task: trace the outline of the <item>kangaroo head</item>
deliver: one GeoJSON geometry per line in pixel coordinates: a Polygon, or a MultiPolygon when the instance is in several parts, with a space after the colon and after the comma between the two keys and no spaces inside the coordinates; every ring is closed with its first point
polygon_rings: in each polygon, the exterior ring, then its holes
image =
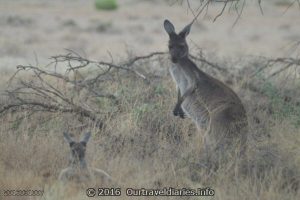
{"type": "Polygon", "coordinates": [[[169,51],[171,58],[172,62],[177,63],[180,59],[188,57],[189,51],[188,46],[186,40],[186,38],[190,31],[192,23],[189,24],[183,28],[183,30],[177,34],[173,25],[169,20],[165,20],[164,23],[164,27],[169,36],[169,51]]]}
{"type": "Polygon", "coordinates": [[[72,165],[78,165],[79,162],[81,168],[86,167],[85,154],[86,150],[86,146],[91,134],[90,132],[85,133],[85,134],[79,143],[73,140],[73,138],[67,133],[65,132],[63,133],[65,141],[68,142],[71,150],[70,163],[72,165]]]}

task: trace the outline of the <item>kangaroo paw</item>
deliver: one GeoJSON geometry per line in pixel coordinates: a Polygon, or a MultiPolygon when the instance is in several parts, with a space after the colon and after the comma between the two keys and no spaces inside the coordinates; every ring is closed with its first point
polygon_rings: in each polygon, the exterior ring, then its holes
{"type": "Polygon", "coordinates": [[[182,106],[176,106],[174,110],[173,111],[174,116],[178,116],[183,119],[185,118],[185,114],[181,107],[182,106]]]}
{"type": "Polygon", "coordinates": [[[185,113],[183,111],[179,113],[179,117],[183,119],[186,117],[185,113]]]}

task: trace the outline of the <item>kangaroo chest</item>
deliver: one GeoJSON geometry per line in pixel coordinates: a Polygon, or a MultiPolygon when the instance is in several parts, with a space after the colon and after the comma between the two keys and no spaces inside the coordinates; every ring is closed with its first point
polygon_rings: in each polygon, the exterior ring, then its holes
{"type": "Polygon", "coordinates": [[[88,169],[81,169],[73,168],[68,174],[68,179],[69,179],[76,182],[85,182],[90,180],[91,178],[91,177],[90,173],[88,169]]]}
{"type": "Polygon", "coordinates": [[[171,73],[172,78],[176,85],[179,89],[182,94],[185,90],[186,91],[188,84],[188,80],[186,76],[185,75],[185,74],[182,69],[178,64],[172,64],[172,65],[169,69],[170,75],[171,73]]]}

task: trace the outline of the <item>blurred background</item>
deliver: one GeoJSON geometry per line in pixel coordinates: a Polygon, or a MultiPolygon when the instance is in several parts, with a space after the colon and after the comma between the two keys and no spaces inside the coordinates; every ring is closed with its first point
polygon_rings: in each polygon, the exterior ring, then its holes
{"type": "MultiPolygon", "coordinates": [[[[162,26],[163,20],[167,18],[173,22],[178,30],[191,21],[193,16],[186,1],[168,0],[163,1],[155,0],[118,0],[106,3],[97,7],[96,0],[53,0],[49,1],[43,0],[0,0],[0,68],[12,68],[21,63],[32,63],[37,56],[40,63],[48,63],[49,56],[65,53],[65,49],[70,49],[80,53],[92,59],[103,59],[111,61],[112,57],[117,60],[129,53],[140,55],[155,51],[166,51],[168,38],[162,26]]],[[[240,17],[236,24],[237,13],[233,8],[227,9],[214,23],[214,19],[222,9],[223,4],[211,4],[199,18],[193,27],[189,40],[192,51],[199,48],[208,53],[212,53],[218,56],[235,57],[245,55],[260,55],[272,57],[281,56],[292,53],[290,48],[295,42],[300,41],[300,15],[299,8],[296,2],[291,0],[266,0],[261,3],[263,14],[258,5],[257,1],[247,1],[240,17]]],[[[190,0],[190,5],[196,12],[200,4],[200,0],[190,0]]]]}

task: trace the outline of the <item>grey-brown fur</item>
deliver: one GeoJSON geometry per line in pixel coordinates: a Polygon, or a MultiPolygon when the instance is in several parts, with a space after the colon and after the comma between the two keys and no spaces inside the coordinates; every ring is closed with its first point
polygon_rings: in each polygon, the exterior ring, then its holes
{"type": "Polygon", "coordinates": [[[177,103],[173,111],[174,115],[182,118],[186,115],[192,119],[200,130],[204,130],[204,135],[205,147],[207,155],[207,159],[217,162],[228,159],[227,155],[233,158],[234,154],[240,154],[244,152],[246,144],[248,124],[245,110],[241,101],[234,91],[220,81],[201,71],[189,57],[189,49],[186,41],[186,37],[189,33],[192,24],[187,25],[182,31],[177,34],[173,25],[169,20],[164,20],[164,27],[169,36],[169,51],[171,58],[172,64],[170,72],[177,86],[178,94],[177,103]]]}
{"type": "Polygon", "coordinates": [[[60,172],[59,179],[60,180],[64,182],[69,182],[69,181],[77,183],[99,183],[105,185],[110,183],[112,178],[111,177],[111,176],[104,171],[100,169],[88,167],[87,163],[86,162],[85,157],[87,142],[88,142],[91,135],[91,133],[89,132],[85,134],[81,141],[77,142],[67,133],[65,132],[63,133],[65,141],[69,144],[71,152],[70,155],[69,162],[69,166],[65,169],[64,169],[60,172]]]}

